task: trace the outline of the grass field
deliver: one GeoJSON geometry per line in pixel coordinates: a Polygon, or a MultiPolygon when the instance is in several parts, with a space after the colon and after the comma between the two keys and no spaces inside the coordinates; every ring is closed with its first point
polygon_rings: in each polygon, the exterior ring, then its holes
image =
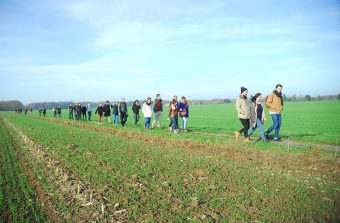
{"type": "MultiPolygon", "coordinates": [[[[339,157],[337,153],[324,151],[317,148],[322,144],[338,145],[340,133],[340,104],[337,100],[305,103],[286,103],[283,115],[283,123],[281,135],[285,141],[308,142],[306,146],[269,143],[244,143],[233,138],[233,134],[240,126],[233,104],[219,105],[195,105],[190,107],[189,133],[171,134],[166,129],[145,131],[140,127],[132,126],[132,114],[126,127],[116,127],[112,125],[98,125],[94,122],[88,123],[67,120],[67,112],[63,112],[63,119],[41,118],[35,113],[28,116],[11,113],[0,113],[1,124],[2,140],[6,145],[1,153],[21,154],[22,159],[11,161],[6,157],[2,158],[1,169],[11,164],[23,169],[31,169],[50,202],[49,207],[62,218],[69,222],[82,220],[106,222],[116,221],[129,222],[311,222],[336,222],[339,218],[339,157]],[[13,143],[19,147],[14,150],[13,143]]],[[[1,214],[0,219],[16,215],[15,208],[1,214]]],[[[37,208],[32,210],[36,219],[43,219],[42,209],[37,208]]],[[[4,197],[3,192],[0,201],[19,206],[12,198],[4,197]]],[[[12,173],[2,170],[1,184],[6,176],[9,180],[12,173]]],[[[48,219],[58,219],[46,210],[48,219]]],[[[25,193],[26,187],[19,187],[16,191],[25,193]]],[[[31,185],[29,181],[19,181],[24,185],[31,185]]],[[[164,126],[169,122],[163,117],[164,126]]],[[[271,123],[270,117],[266,127],[271,123]]],[[[143,124],[144,118],[139,123],[143,124]]]]}

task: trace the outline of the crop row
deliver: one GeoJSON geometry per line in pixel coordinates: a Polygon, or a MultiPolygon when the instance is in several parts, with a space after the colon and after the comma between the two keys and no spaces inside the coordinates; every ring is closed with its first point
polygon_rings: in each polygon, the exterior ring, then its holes
{"type": "Polygon", "coordinates": [[[231,159],[224,159],[217,155],[208,156],[203,153],[196,153],[192,150],[180,150],[181,145],[172,145],[168,147],[158,146],[147,141],[128,139],[107,133],[86,129],[82,129],[60,123],[55,123],[19,117],[13,117],[9,120],[42,147],[47,148],[52,159],[59,160],[62,166],[72,171],[83,180],[89,182],[98,190],[105,192],[110,203],[118,203],[121,209],[127,210],[127,217],[129,221],[174,221],[197,220],[224,221],[325,221],[335,219],[335,206],[329,200],[334,201],[337,189],[335,184],[321,179],[298,177],[291,178],[279,171],[261,168],[251,163],[238,163],[231,159]]]}

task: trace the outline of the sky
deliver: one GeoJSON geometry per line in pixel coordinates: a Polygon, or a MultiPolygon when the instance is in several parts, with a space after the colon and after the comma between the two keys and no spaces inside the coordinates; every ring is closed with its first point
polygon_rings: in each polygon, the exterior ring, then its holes
{"type": "Polygon", "coordinates": [[[124,1],[108,0],[0,0],[0,100],[18,99],[24,103],[51,101],[91,101],[114,100],[124,97],[129,100],[153,97],[159,92],[164,99],[169,99],[174,95],[185,96],[189,99],[235,98],[239,95],[241,86],[248,87],[250,94],[260,93],[269,94],[279,82],[283,87],[283,93],[290,95],[336,95],[340,93],[340,0],[255,0],[147,0],[124,1]]]}

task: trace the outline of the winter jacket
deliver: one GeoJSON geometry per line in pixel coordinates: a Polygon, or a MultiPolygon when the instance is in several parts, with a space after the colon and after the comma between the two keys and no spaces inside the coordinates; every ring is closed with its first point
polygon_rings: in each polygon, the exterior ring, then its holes
{"type": "Polygon", "coordinates": [[[139,114],[139,110],[141,109],[140,105],[133,104],[132,110],[134,114],[139,114]]]}
{"type": "Polygon", "coordinates": [[[270,110],[270,112],[275,113],[281,113],[283,109],[283,106],[282,97],[277,96],[274,92],[270,94],[266,100],[266,106],[268,106],[270,110]]]}
{"type": "Polygon", "coordinates": [[[169,106],[169,117],[173,118],[177,118],[178,116],[178,106],[177,101],[174,105],[173,102],[171,102],[169,106]]]}
{"type": "MultiPolygon", "coordinates": [[[[255,103],[257,102],[252,102],[251,105],[251,111],[250,120],[251,126],[254,126],[256,124],[257,116],[258,116],[257,113],[257,106],[259,105],[255,103]]],[[[266,120],[264,108],[261,102],[262,109],[263,108],[261,121],[263,124],[265,120],[266,120]]]]}
{"type": "Polygon", "coordinates": [[[238,114],[238,118],[243,119],[250,119],[250,106],[247,100],[241,95],[237,98],[236,103],[236,107],[238,114]]]}
{"type": "Polygon", "coordinates": [[[98,106],[96,109],[95,114],[97,114],[98,113],[101,117],[103,114],[103,110],[104,112],[103,107],[104,106],[98,106]]]}
{"type": "Polygon", "coordinates": [[[81,107],[82,106],[78,105],[76,107],[76,112],[77,114],[81,114],[81,107]]]}
{"type": "Polygon", "coordinates": [[[127,113],[127,107],[126,102],[120,102],[119,105],[119,113],[124,113],[122,114],[127,113]]]}
{"type": "Polygon", "coordinates": [[[88,112],[92,112],[92,107],[89,103],[86,107],[88,112]]]}
{"type": "Polygon", "coordinates": [[[157,112],[162,112],[163,110],[163,104],[162,99],[158,100],[156,98],[154,105],[153,111],[156,113],[157,112]]]}
{"type": "Polygon", "coordinates": [[[185,103],[181,102],[179,103],[178,107],[179,113],[181,117],[185,117],[188,118],[189,116],[189,106],[186,100],[185,103]],[[181,115],[184,113],[186,115],[181,115]]]}
{"type": "Polygon", "coordinates": [[[106,117],[110,116],[111,115],[111,111],[110,106],[107,102],[103,107],[104,115],[106,117]]]}
{"type": "Polygon", "coordinates": [[[82,106],[81,109],[82,114],[86,114],[87,109],[86,106],[82,106]]]}
{"type": "Polygon", "coordinates": [[[73,106],[72,105],[68,107],[69,112],[71,112],[72,114],[73,110],[73,106]]]}
{"type": "Polygon", "coordinates": [[[111,110],[113,115],[119,115],[118,104],[112,104],[111,106],[111,110]]]}
{"type": "Polygon", "coordinates": [[[146,101],[143,105],[142,111],[144,115],[144,117],[149,118],[152,116],[152,110],[151,103],[149,106],[146,101]]]}

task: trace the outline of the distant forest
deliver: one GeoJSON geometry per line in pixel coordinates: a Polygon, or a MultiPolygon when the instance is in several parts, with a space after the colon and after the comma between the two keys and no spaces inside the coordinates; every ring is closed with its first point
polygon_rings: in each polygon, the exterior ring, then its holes
{"type": "MultiPolygon", "coordinates": [[[[47,109],[51,109],[54,107],[60,107],[64,109],[68,108],[69,104],[73,104],[76,103],[72,101],[56,102],[44,102],[32,103],[25,105],[21,102],[17,100],[12,100],[10,101],[0,101],[0,111],[13,111],[17,109],[31,108],[36,110],[37,109],[44,107],[47,109]]],[[[340,94],[336,95],[332,95],[320,96],[313,97],[309,95],[298,95],[300,96],[294,95],[285,95],[284,93],[283,98],[284,101],[309,101],[328,100],[332,100],[336,99],[340,100],[340,94]]],[[[200,104],[222,104],[231,103],[235,101],[231,99],[220,99],[196,100],[192,100],[188,100],[191,105],[200,104]]],[[[105,104],[103,100],[102,102],[91,102],[91,104],[95,106],[99,103],[105,104]]],[[[130,101],[126,104],[131,107],[134,101],[130,101]]],[[[166,105],[170,102],[164,99],[163,101],[166,105]]],[[[87,105],[87,102],[79,102],[83,105],[87,105]]],[[[144,102],[144,100],[139,100],[140,102],[144,102]]]]}

